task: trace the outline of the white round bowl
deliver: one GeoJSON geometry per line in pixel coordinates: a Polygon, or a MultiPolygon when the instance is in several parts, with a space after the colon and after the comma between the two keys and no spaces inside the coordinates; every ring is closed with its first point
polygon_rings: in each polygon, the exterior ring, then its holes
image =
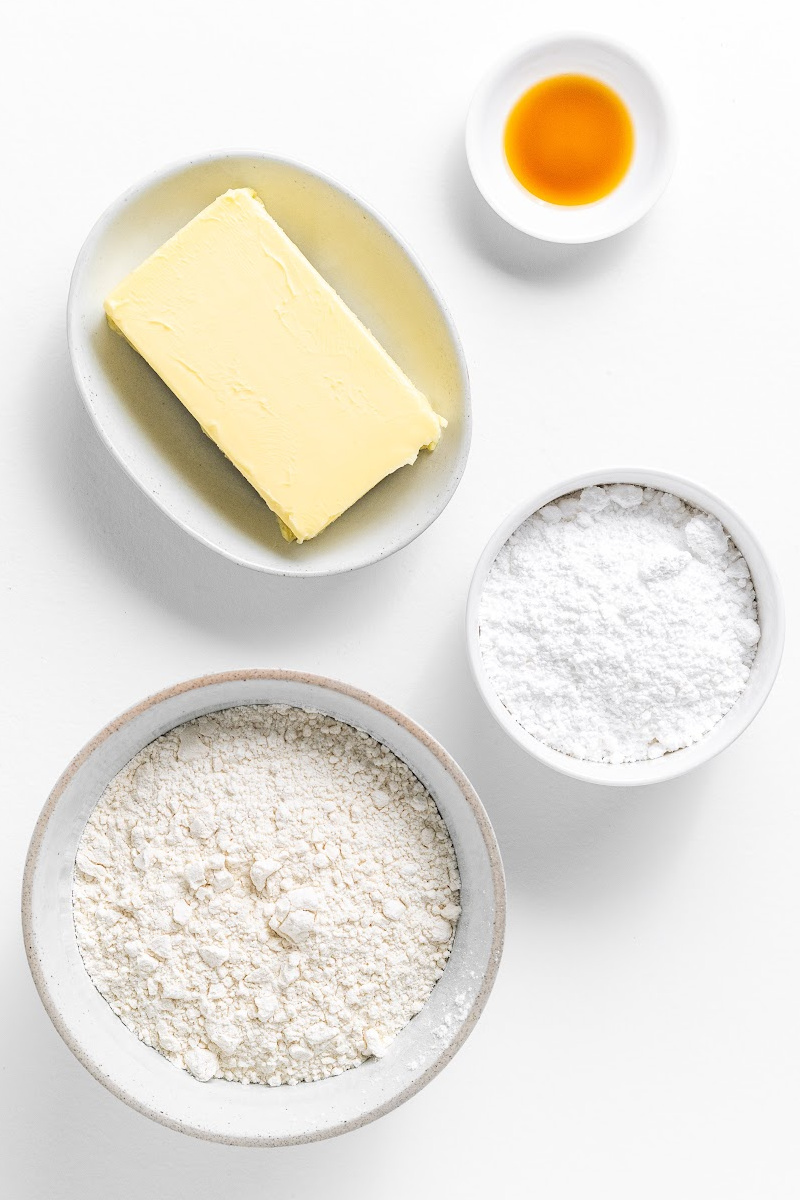
{"type": "Polygon", "coordinates": [[[206,545],[242,565],[274,574],[317,576],[348,571],[382,559],[412,541],[442,513],[458,485],[467,460],[472,424],[467,370],[458,335],[441,298],[415,255],[375,211],[334,181],[309,168],[264,154],[230,152],[180,163],[136,185],[110,206],[90,232],[75,265],[68,303],[68,341],[74,372],[87,409],[103,441],[133,480],[176,523],[206,545]],[[422,452],[414,465],[391,474],[318,537],[302,545],[286,543],[268,506],[218,449],[152,369],[107,323],[102,305],[106,294],[160,245],[226,189],[252,186],[281,226],[449,423],[434,453],[422,452]]]}
{"type": "Polygon", "coordinates": [[[490,206],[512,226],[538,239],[563,243],[585,243],[609,237],[636,223],[652,206],[664,190],[672,171],[675,155],[674,125],[662,90],[651,71],[625,49],[609,41],[582,35],[561,35],[538,41],[511,55],[491,71],[477,89],[469,111],[466,132],[467,157],[476,184],[490,206]],[[573,206],[554,205],[531,194],[515,177],[504,154],[504,130],[509,113],[518,99],[530,88],[547,77],[567,73],[589,74],[612,88],[625,103],[633,121],[635,141],[632,163],[624,179],[607,197],[589,204],[573,206]]]}
{"type": "Polygon", "coordinates": [[[468,655],[473,677],[491,713],[514,741],[536,759],[566,775],[588,782],[616,786],[636,786],[672,779],[704,763],[729,746],[751,722],[764,703],[774,683],[780,663],[784,640],[784,614],[779,584],[761,546],[752,531],[728,505],[702,487],[677,476],[650,469],[618,468],[585,473],[547,488],[511,512],[489,540],[477,564],[470,587],[466,617],[468,655]],[[544,744],[525,730],[501,702],[485,671],[480,645],[480,602],[484,585],[497,554],[511,535],[530,515],[552,501],[590,485],[632,482],[675,494],[701,510],[718,517],[747,561],[756,593],[761,637],[746,687],[731,709],[701,741],[653,760],[616,765],[580,760],[544,744]]]}
{"type": "Polygon", "coordinates": [[[72,762],[57,783],[39,819],[28,854],[23,887],[23,927],[29,962],[39,994],[56,1029],[82,1064],[114,1094],[140,1112],[169,1127],[207,1139],[238,1145],[282,1145],[318,1140],[359,1127],[393,1109],[416,1093],[448,1063],[474,1027],[494,983],[502,950],[505,918],[504,877],[497,844],[486,814],[472,786],[448,754],[417,724],[371,695],[333,680],[291,672],[250,670],[211,676],[177,685],[150,698],[111,722],[72,762]],[[399,756],[430,791],[451,834],[460,870],[462,910],[450,959],[425,1008],[398,1035],[384,1058],[371,1060],[337,1077],[291,1087],[248,1086],[219,1079],[202,1084],[142,1042],[124,1026],[90,981],[79,952],[72,916],[72,874],[77,846],[90,813],[112,777],[146,744],[183,721],[233,705],[275,703],[315,709],[370,733],[399,756]]]}

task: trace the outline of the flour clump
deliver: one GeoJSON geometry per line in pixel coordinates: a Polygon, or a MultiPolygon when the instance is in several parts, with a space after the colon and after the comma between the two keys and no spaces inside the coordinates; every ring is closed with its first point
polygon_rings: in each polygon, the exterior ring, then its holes
{"type": "Polygon", "coordinates": [[[144,748],[110,783],[88,820],[77,854],[73,882],[73,913],[80,952],[90,977],[111,1008],[139,1038],[202,1082],[217,1077],[248,1083],[289,1084],[326,1078],[386,1053],[396,1035],[422,1008],[446,965],[460,912],[458,863],[445,825],[425,787],[393,753],[370,736],[320,713],[279,706],[248,706],[215,712],[174,729],[144,748]]]}

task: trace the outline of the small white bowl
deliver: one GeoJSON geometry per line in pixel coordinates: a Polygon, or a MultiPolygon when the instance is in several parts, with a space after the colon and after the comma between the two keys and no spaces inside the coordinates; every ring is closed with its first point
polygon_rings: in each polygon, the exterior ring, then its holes
{"type": "Polygon", "coordinates": [[[511,512],[489,540],[476,566],[468,597],[466,617],[468,655],[473,677],[489,710],[514,741],[536,759],[566,775],[591,783],[615,786],[636,786],[672,779],[704,763],[729,746],[749,725],[764,703],[774,683],[782,655],[784,639],[784,612],[778,581],[757,538],[737,514],[716,496],[688,480],[659,471],[644,469],[620,468],[585,473],[547,488],[511,512]],[[718,518],[747,561],[756,593],[761,637],[748,681],[738,701],[701,741],[653,760],[616,765],[580,760],[544,744],[525,730],[500,701],[484,667],[480,645],[480,602],[484,585],[499,550],[524,520],[550,502],[589,485],[633,482],[675,494],[697,508],[718,518]]]}
{"type": "Polygon", "coordinates": [[[74,373],[88,411],[102,439],[134,482],[176,523],[206,545],[241,565],[279,575],[318,576],[348,571],[380,560],[409,543],[429,526],[446,507],[462,476],[470,447],[471,411],[467,369],[458,335],[441,297],[411,250],[374,210],[334,181],[308,167],[260,153],[229,152],[180,163],[136,185],[111,205],[91,230],[75,265],[68,303],[68,339],[74,373]],[[102,301],[111,289],[183,225],[229,187],[254,187],[278,222],[449,423],[434,453],[422,452],[413,467],[401,469],[384,480],[318,537],[302,545],[286,543],[268,506],[211,441],[152,369],[106,322],[102,301]]]}
{"type": "Polygon", "coordinates": [[[249,670],[216,675],[182,683],[148,699],[113,721],[75,757],[56,785],[38,821],[29,850],[23,886],[23,928],[30,967],[42,1001],[59,1034],[83,1065],[115,1095],[148,1117],[177,1130],[227,1144],[273,1146],[320,1140],[361,1126],[395,1108],[420,1090],[448,1063],[474,1027],[493,985],[501,957],[505,919],[505,886],[499,850],[486,813],[466,777],[442,747],[412,720],[369,694],[336,681],[288,671],[249,670]],[[450,959],[426,1006],[398,1035],[384,1058],[371,1060],[337,1077],[293,1087],[248,1086],[218,1079],[203,1084],[176,1067],[125,1027],[92,984],[79,953],[72,916],[72,875],[76,851],[85,823],[109,781],[140,749],[172,727],[203,714],[238,705],[275,703],[315,709],[370,733],[399,756],[430,791],[451,834],[460,870],[462,910],[450,959]]]}
{"type": "Polygon", "coordinates": [[[562,243],[584,243],[604,239],[634,224],[650,209],[662,193],[671,175],[675,156],[673,122],[662,90],[651,71],[627,50],[611,42],[583,35],[564,35],[536,42],[506,59],[487,75],[476,91],[469,112],[466,131],[467,158],[476,184],[489,205],[512,226],[538,239],[562,243]],[[547,77],[567,73],[591,75],[613,89],[625,103],[633,121],[635,141],[632,163],[624,179],[607,197],[587,205],[565,206],[549,203],[531,194],[513,175],[504,152],[504,130],[509,113],[518,99],[530,88],[547,77]]]}

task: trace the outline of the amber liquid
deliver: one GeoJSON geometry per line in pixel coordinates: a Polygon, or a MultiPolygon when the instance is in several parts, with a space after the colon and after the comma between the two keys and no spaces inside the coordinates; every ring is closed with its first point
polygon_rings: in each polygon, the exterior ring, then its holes
{"type": "Polygon", "coordinates": [[[583,205],[602,199],[617,187],[629,169],[634,149],[633,123],[625,104],[613,90],[594,78],[578,74],[564,74],[549,78],[533,86],[517,101],[508,118],[504,138],[505,155],[513,174],[528,191],[543,200],[560,205],[583,205]]]}

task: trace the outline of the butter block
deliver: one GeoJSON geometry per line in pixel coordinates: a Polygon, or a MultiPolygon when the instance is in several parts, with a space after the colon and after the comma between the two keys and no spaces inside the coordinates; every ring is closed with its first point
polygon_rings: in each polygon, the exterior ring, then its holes
{"type": "Polygon", "coordinates": [[[388,474],[416,460],[420,448],[434,448],[446,423],[275,222],[252,189],[234,189],[219,197],[135,270],[104,301],[108,320],[141,354],[278,517],[285,537],[303,542],[317,535],[388,474]]]}

